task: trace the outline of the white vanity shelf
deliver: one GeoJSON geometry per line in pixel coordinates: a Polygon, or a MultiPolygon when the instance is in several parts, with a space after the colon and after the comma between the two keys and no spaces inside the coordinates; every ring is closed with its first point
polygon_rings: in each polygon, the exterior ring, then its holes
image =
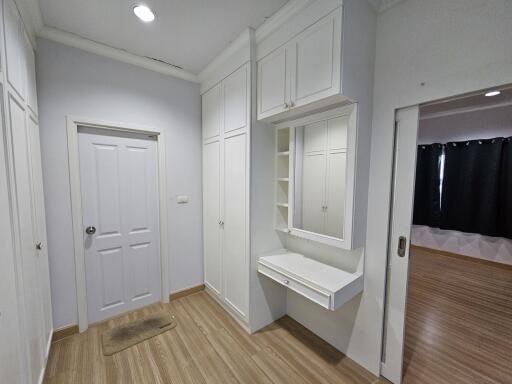
{"type": "Polygon", "coordinates": [[[258,272],[274,280],[284,286],[305,297],[319,305],[327,309],[334,311],[363,291],[363,274],[359,273],[351,273],[322,263],[306,257],[300,254],[287,251],[288,250],[282,250],[270,255],[260,257],[258,261],[258,272]]]}

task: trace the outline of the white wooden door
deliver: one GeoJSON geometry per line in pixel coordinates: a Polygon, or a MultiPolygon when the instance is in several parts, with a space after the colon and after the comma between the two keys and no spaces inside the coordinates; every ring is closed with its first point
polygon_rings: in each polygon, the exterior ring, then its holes
{"type": "Polygon", "coordinates": [[[220,229],[221,225],[221,171],[220,167],[221,161],[221,144],[219,140],[203,145],[203,228],[204,262],[205,284],[216,294],[220,297],[222,292],[221,283],[222,272],[221,265],[222,246],[220,229]]]}
{"type": "Polygon", "coordinates": [[[247,155],[247,133],[226,138],[224,145],[225,150],[224,169],[224,192],[223,238],[223,250],[224,294],[225,299],[242,317],[246,317],[248,304],[248,279],[247,224],[247,155]]]}
{"type": "Polygon", "coordinates": [[[291,80],[290,85],[291,100],[294,107],[301,106],[340,92],[340,78],[339,73],[341,50],[340,44],[335,44],[341,35],[341,10],[339,9],[325,17],[304,31],[289,44],[289,58],[288,62],[291,80]]]}
{"type": "Polygon", "coordinates": [[[228,133],[232,131],[246,128],[248,124],[248,116],[250,115],[248,112],[248,84],[250,80],[249,75],[249,66],[246,64],[222,81],[224,92],[224,133],[228,133]]]}
{"type": "Polygon", "coordinates": [[[203,139],[207,140],[216,137],[220,135],[222,128],[223,119],[222,114],[222,85],[219,83],[202,95],[202,105],[203,139]]]}
{"type": "Polygon", "coordinates": [[[392,204],[392,212],[388,259],[385,334],[382,369],[382,375],[396,384],[400,384],[402,379],[405,317],[409,260],[410,237],[412,222],[418,130],[419,107],[415,106],[401,110],[396,114],[397,124],[395,147],[394,182],[392,204]],[[403,245],[404,253],[399,255],[398,249],[401,236],[406,241],[403,245]]]}
{"type": "Polygon", "coordinates": [[[33,379],[38,378],[43,363],[44,349],[44,343],[42,339],[42,303],[38,255],[36,251],[36,235],[34,231],[34,216],[31,177],[29,136],[27,130],[25,109],[10,95],[8,103],[9,117],[12,139],[12,150],[14,157],[14,171],[19,237],[19,252],[21,259],[21,267],[23,303],[23,318],[22,322],[25,332],[24,336],[27,348],[29,376],[33,379]]]}
{"type": "Polygon", "coordinates": [[[288,90],[289,88],[289,83],[287,65],[287,52],[286,47],[281,47],[258,61],[258,80],[257,84],[258,106],[258,120],[287,110],[287,106],[290,98],[288,90]]]}
{"type": "Polygon", "coordinates": [[[157,166],[157,149],[155,140],[124,134],[105,134],[104,132],[80,128],[79,134],[80,167],[84,239],[88,319],[90,324],[161,300],[161,277],[159,241],[159,220],[157,166]],[[94,233],[88,234],[84,231],[89,227],[95,227],[94,233]]]}

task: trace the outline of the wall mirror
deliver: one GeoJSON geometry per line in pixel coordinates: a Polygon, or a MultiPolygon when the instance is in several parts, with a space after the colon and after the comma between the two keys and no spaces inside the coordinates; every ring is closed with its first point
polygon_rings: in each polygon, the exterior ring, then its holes
{"type": "Polygon", "coordinates": [[[278,128],[278,141],[286,142],[282,137],[286,133],[289,138],[289,152],[283,152],[278,150],[278,191],[286,191],[277,195],[278,203],[278,211],[284,219],[288,218],[288,232],[293,235],[348,249],[351,247],[354,172],[355,162],[354,150],[356,142],[356,104],[353,104],[281,124],[278,128]],[[290,178],[289,184],[281,182],[286,175],[290,178]],[[289,153],[289,165],[287,158],[282,155],[289,153]],[[288,194],[288,204],[284,204],[286,198],[288,194]],[[283,189],[283,183],[287,188],[283,189]]]}
{"type": "Polygon", "coordinates": [[[346,196],[347,139],[348,115],[330,118],[295,127],[294,182],[294,194],[293,227],[331,237],[344,239],[345,206],[346,196]]]}

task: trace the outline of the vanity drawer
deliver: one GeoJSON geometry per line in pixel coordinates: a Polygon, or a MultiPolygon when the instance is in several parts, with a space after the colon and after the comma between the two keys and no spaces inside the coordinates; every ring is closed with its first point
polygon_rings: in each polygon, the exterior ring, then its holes
{"type": "Polygon", "coordinates": [[[331,309],[331,294],[326,293],[284,274],[261,263],[258,263],[258,272],[270,278],[284,286],[309,299],[310,300],[327,309],[331,309]]]}

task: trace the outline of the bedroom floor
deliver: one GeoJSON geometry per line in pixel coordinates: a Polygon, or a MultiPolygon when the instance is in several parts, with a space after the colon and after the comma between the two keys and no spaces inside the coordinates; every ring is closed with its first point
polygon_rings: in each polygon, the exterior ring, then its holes
{"type": "Polygon", "coordinates": [[[248,335],[217,303],[203,291],[165,304],[156,304],[104,323],[90,327],[88,331],[55,342],[51,349],[44,384],[65,383],[139,383],[277,383],[375,384],[387,382],[377,378],[290,318],[285,317],[253,335],[248,335]],[[104,356],[101,349],[101,332],[113,325],[138,318],[165,309],[177,315],[178,327],[110,357],[104,356]]]}
{"type": "Polygon", "coordinates": [[[467,258],[463,259],[413,247],[411,252],[404,363],[404,384],[484,384],[511,383],[512,375],[512,267],[486,264],[467,258]]]}

